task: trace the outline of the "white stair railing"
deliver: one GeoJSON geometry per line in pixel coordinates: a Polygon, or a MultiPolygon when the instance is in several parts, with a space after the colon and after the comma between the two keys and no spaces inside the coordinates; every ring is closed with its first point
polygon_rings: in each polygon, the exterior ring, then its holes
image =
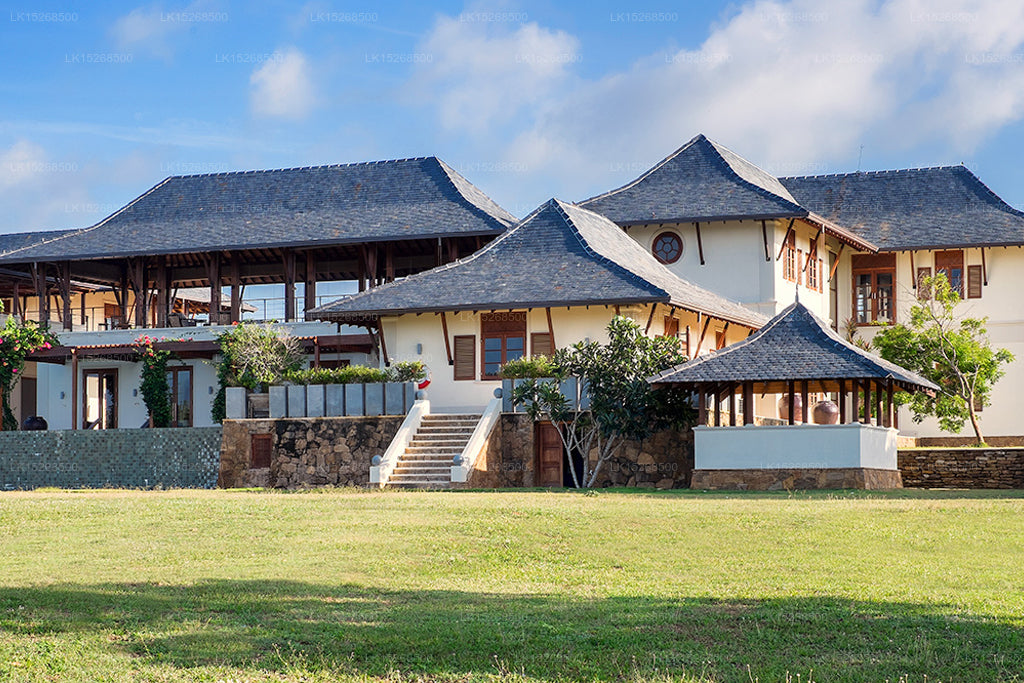
{"type": "Polygon", "coordinates": [[[502,411],[502,399],[499,395],[491,400],[477,424],[469,440],[460,455],[455,457],[455,463],[451,468],[451,481],[457,483],[465,483],[473,469],[477,458],[484,447],[491,433],[498,422],[502,411]]]}
{"type": "Polygon", "coordinates": [[[428,399],[416,400],[383,456],[374,456],[370,470],[370,485],[376,484],[381,488],[385,487],[399,460],[406,450],[419,429],[423,417],[430,414],[430,404],[428,399]]]}

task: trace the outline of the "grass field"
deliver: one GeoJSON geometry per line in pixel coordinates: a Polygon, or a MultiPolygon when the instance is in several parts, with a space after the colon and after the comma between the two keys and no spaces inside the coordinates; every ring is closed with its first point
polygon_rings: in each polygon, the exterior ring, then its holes
{"type": "Polygon", "coordinates": [[[1024,492],[934,492],[774,494],[507,492],[319,492],[296,494],[230,491],[105,492],[0,493],[0,681],[16,681],[647,680],[772,681],[1024,681],[1024,492]]]}

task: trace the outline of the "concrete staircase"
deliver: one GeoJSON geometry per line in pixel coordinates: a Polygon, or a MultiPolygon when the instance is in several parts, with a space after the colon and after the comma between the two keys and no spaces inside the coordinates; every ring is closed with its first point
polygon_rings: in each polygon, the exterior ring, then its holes
{"type": "Polygon", "coordinates": [[[433,414],[424,416],[417,431],[406,450],[400,457],[387,482],[388,487],[441,489],[450,487],[453,458],[462,453],[482,416],[477,414],[433,414]]]}

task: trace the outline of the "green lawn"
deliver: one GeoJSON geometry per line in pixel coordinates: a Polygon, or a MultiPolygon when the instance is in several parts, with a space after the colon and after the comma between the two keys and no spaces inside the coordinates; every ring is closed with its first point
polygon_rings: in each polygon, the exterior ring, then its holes
{"type": "Polygon", "coordinates": [[[1024,681],[1024,492],[934,492],[774,494],[507,492],[320,492],[296,494],[231,491],[0,493],[0,681],[666,680],[751,681],[1024,681]]]}

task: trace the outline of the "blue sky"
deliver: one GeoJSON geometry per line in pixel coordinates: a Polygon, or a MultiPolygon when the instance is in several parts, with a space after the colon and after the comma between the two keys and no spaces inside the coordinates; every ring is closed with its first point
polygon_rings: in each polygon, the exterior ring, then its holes
{"type": "Polygon", "coordinates": [[[1009,1],[944,2],[940,0],[625,3],[620,1],[471,3],[196,2],[5,3],[0,19],[0,233],[90,226],[169,175],[312,165],[427,155],[440,156],[513,213],[523,216],[551,195],[573,202],[627,182],[701,131],[779,176],[965,163],[1010,204],[1024,208],[1024,122],[1024,3],[1009,1]]]}

